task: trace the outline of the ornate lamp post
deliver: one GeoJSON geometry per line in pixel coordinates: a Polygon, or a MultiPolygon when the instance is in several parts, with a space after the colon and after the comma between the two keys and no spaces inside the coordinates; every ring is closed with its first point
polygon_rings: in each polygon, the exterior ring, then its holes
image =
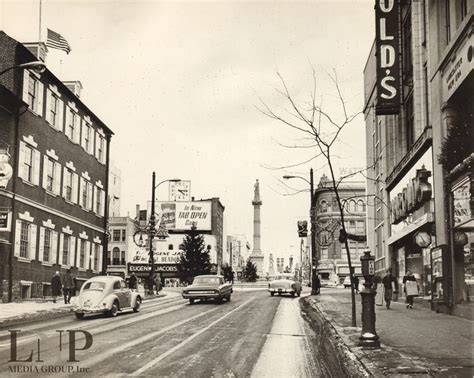
{"type": "Polygon", "coordinates": [[[376,292],[372,287],[372,280],[375,274],[375,258],[370,254],[370,250],[366,250],[361,258],[360,257],[361,263],[362,273],[365,279],[364,288],[360,293],[362,300],[362,330],[361,335],[359,338],[359,346],[379,348],[380,344],[379,338],[376,333],[375,324],[376,319],[375,310],[375,298],[376,292]]]}
{"type": "Polygon", "coordinates": [[[155,192],[157,187],[166,182],[180,182],[180,179],[170,179],[164,180],[157,184],[155,184],[156,180],[156,175],[153,170],[152,177],[152,187],[151,210],[150,219],[148,225],[144,227],[140,227],[140,226],[136,224],[137,230],[134,235],[134,243],[143,248],[146,244],[143,239],[143,234],[147,234],[148,238],[149,256],[150,271],[149,272],[149,293],[152,294],[153,292],[153,285],[154,263],[154,254],[153,241],[155,237],[162,240],[167,238],[168,234],[166,229],[159,226],[157,230],[156,225],[155,202],[155,192]],[[138,235],[139,239],[135,240],[138,235]]]}

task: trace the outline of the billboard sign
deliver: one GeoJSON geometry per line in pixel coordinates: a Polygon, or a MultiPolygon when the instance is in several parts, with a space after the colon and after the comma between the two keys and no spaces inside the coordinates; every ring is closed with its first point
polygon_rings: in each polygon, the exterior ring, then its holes
{"type": "MultiPolygon", "coordinates": [[[[129,274],[133,272],[137,274],[143,273],[148,274],[151,270],[151,265],[147,264],[139,263],[128,263],[128,272],[129,274]]],[[[154,264],[154,273],[176,273],[177,271],[177,266],[175,265],[168,265],[154,264]]]]}
{"type": "Polygon", "coordinates": [[[376,115],[383,115],[398,114],[400,107],[400,83],[399,60],[399,39],[398,26],[399,22],[398,7],[398,2],[394,0],[376,0],[375,8],[376,20],[376,43],[377,85],[377,100],[375,108],[376,115]]]}
{"type": "MultiPolygon", "coordinates": [[[[189,201],[187,202],[156,202],[155,207],[155,211],[157,215],[157,224],[169,230],[190,230],[193,224],[195,224],[198,231],[211,231],[211,217],[212,201],[189,201]]],[[[149,204],[149,210],[151,207],[149,204]]]]}

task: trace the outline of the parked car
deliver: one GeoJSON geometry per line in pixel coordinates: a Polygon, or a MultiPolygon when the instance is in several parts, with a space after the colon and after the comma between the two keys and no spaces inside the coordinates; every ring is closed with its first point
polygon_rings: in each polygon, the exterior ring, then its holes
{"type": "Polygon", "coordinates": [[[133,291],[126,286],[125,282],[121,277],[115,276],[98,276],[88,279],[82,286],[79,295],[73,303],[73,309],[77,318],[82,319],[85,314],[91,314],[102,313],[109,316],[114,317],[120,312],[131,308],[134,312],[138,312],[141,306],[142,298],[138,292],[133,291]]]}
{"type": "Polygon", "coordinates": [[[207,300],[212,299],[218,302],[222,302],[223,299],[230,301],[233,288],[231,283],[226,283],[223,276],[219,275],[201,275],[195,277],[192,284],[186,287],[182,291],[182,295],[184,299],[189,299],[189,303],[193,304],[195,300],[207,300]]]}
{"type": "Polygon", "coordinates": [[[295,295],[300,296],[302,290],[302,286],[300,282],[295,279],[294,275],[289,273],[285,274],[280,274],[274,277],[274,279],[269,283],[268,290],[273,297],[277,292],[279,296],[280,295],[285,294],[290,294],[293,298],[295,295]]]}

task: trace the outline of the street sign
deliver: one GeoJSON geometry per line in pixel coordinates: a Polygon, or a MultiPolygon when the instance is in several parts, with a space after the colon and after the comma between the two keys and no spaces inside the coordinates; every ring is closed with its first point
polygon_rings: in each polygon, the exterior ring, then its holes
{"type": "Polygon", "coordinates": [[[11,220],[12,214],[9,208],[5,208],[0,210],[0,231],[7,231],[7,232],[11,231],[11,220]]]}
{"type": "Polygon", "coordinates": [[[369,260],[368,263],[368,269],[369,275],[373,276],[374,274],[375,276],[375,261],[373,260],[369,260]]]}

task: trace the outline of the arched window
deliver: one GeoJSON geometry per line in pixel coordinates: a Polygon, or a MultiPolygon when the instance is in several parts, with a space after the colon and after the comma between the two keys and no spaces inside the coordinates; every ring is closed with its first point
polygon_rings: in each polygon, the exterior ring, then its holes
{"type": "Polygon", "coordinates": [[[354,200],[350,200],[348,204],[348,210],[350,213],[354,213],[356,210],[356,202],[354,200]]]}
{"type": "Polygon", "coordinates": [[[366,208],[365,210],[365,202],[362,200],[358,200],[357,205],[357,211],[361,212],[365,212],[366,208]]]}
{"type": "Polygon", "coordinates": [[[320,200],[320,212],[323,213],[327,212],[328,210],[328,205],[326,200],[322,200],[321,202],[320,200]]]}
{"type": "Polygon", "coordinates": [[[173,244],[169,244],[168,246],[168,250],[173,250],[174,248],[173,244]]]}
{"type": "Polygon", "coordinates": [[[113,257],[112,265],[120,265],[120,249],[118,247],[114,247],[112,251],[113,257]]]}

